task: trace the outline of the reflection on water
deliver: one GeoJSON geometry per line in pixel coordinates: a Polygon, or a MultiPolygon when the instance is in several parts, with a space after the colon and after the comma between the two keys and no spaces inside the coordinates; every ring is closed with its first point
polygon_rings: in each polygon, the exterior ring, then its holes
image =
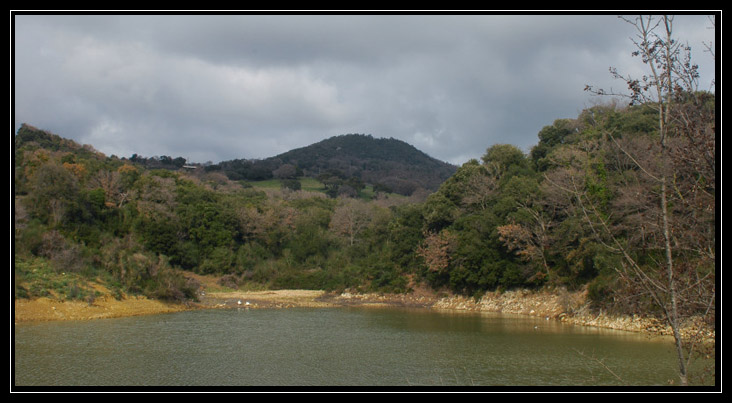
{"type": "Polygon", "coordinates": [[[55,322],[15,325],[15,385],[122,386],[397,386],[420,385],[448,386],[597,385],[663,385],[675,377],[672,347],[668,339],[653,339],[633,333],[566,325],[559,322],[516,316],[391,309],[351,308],[347,309],[213,310],[140,317],[78,322],[55,322]],[[592,357],[600,360],[624,380],[619,381],[592,357]]]}

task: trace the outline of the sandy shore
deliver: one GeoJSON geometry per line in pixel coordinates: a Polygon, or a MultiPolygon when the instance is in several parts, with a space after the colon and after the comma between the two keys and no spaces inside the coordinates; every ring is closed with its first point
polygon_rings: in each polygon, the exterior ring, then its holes
{"type": "Polygon", "coordinates": [[[224,308],[243,307],[255,309],[260,308],[282,308],[305,307],[331,307],[337,305],[324,299],[327,294],[323,291],[311,290],[268,290],[266,291],[247,291],[218,292],[201,295],[200,300],[199,307],[208,308],[224,308]]]}
{"type": "Polygon", "coordinates": [[[85,320],[167,313],[176,312],[192,309],[192,307],[181,304],[167,303],[142,297],[128,297],[120,301],[108,296],[97,298],[92,304],[81,301],[64,301],[46,298],[40,298],[31,300],[25,299],[16,299],[14,303],[14,322],[66,320],[85,320]]]}
{"type": "Polygon", "coordinates": [[[16,299],[14,303],[14,322],[48,321],[61,320],[85,320],[168,313],[199,309],[228,308],[238,307],[257,308],[323,307],[336,306],[332,303],[322,302],[317,299],[324,295],[324,291],[298,290],[277,290],[275,291],[240,292],[225,292],[205,294],[201,296],[199,302],[186,304],[168,303],[143,297],[131,296],[118,300],[108,296],[98,298],[91,304],[81,301],[63,301],[46,298],[30,299],[16,299]]]}

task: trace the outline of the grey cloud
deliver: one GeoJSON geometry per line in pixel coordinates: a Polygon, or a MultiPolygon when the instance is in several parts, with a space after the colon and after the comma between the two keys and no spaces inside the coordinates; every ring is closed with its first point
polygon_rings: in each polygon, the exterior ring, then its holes
{"type": "MultiPolygon", "coordinates": [[[[612,65],[633,72],[638,62],[630,57],[629,27],[613,16],[337,15],[155,15],[125,16],[17,15],[15,22],[15,125],[26,122],[94,146],[107,154],[180,155],[199,162],[244,158],[264,158],[338,134],[362,133],[403,139],[435,157],[458,164],[479,156],[494,143],[511,143],[528,150],[537,140],[537,131],[557,118],[573,117],[592,101],[583,90],[585,84],[612,85],[607,69],[612,65]]],[[[697,41],[714,39],[706,19],[683,17],[677,25],[697,41]]]]}

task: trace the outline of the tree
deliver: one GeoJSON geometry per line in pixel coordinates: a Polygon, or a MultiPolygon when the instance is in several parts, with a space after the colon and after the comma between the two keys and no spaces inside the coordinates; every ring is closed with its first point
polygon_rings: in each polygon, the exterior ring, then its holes
{"type": "Polygon", "coordinates": [[[482,159],[484,164],[488,170],[488,172],[499,180],[503,179],[514,174],[526,172],[528,168],[526,157],[522,151],[515,146],[507,144],[497,144],[487,149],[482,159]]]}
{"type": "Polygon", "coordinates": [[[358,199],[342,198],[336,207],[331,219],[330,228],[338,234],[347,237],[350,246],[354,245],[356,239],[369,225],[374,215],[374,206],[368,203],[358,199]]]}
{"type": "Polygon", "coordinates": [[[480,170],[467,178],[465,195],[462,200],[463,204],[470,206],[474,206],[481,210],[485,210],[489,208],[491,202],[498,192],[497,180],[495,176],[489,175],[485,169],[480,170]]]}
{"type": "Polygon", "coordinates": [[[302,186],[300,181],[296,179],[282,179],[281,182],[281,188],[284,189],[288,189],[292,191],[298,191],[302,189],[302,186]]]}
{"type": "Polygon", "coordinates": [[[634,19],[620,17],[636,29],[634,56],[639,56],[649,72],[640,79],[624,77],[611,67],[611,75],[626,82],[630,93],[617,94],[587,86],[587,90],[600,95],[620,95],[628,98],[631,104],[653,109],[657,118],[656,134],[642,152],[636,153],[623,145],[612,132],[606,132],[609,142],[636,168],[632,180],[637,197],[633,204],[626,203],[626,210],[633,212],[613,222],[601,210],[584,188],[566,189],[574,194],[588,222],[606,247],[622,256],[622,267],[617,268],[621,278],[650,298],[673,333],[678,361],[680,383],[687,386],[689,365],[697,342],[682,335],[682,329],[694,315],[713,319],[715,312],[715,298],[714,235],[699,234],[700,224],[713,225],[714,186],[707,184],[714,181],[714,162],[710,159],[702,159],[710,169],[699,171],[688,169],[695,162],[679,160],[691,147],[702,145],[706,154],[715,151],[709,148],[709,140],[714,134],[705,120],[690,119],[683,106],[692,104],[683,99],[695,93],[698,79],[697,66],[691,63],[690,49],[673,38],[673,16],[640,16],[634,19]],[[690,196],[698,196],[704,200],[702,207],[688,202],[690,196]],[[631,231],[643,232],[644,236],[630,240],[627,234],[631,231]],[[702,127],[706,124],[701,136],[691,128],[702,127]],[[618,224],[625,225],[626,233],[620,232],[618,224]],[[700,237],[705,240],[702,248],[697,242],[700,237]]]}
{"type": "Polygon", "coordinates": [[[318,175],[317,179],[323,184],[325,189],[325,193],[332,198],[336,198],[338,194],[339,189],[343,182],[343,181],[338,175],[329,172],[318,175]]]}
{"type": "Polygon", "coordinates": [[[426,232],[424,235],[424,241],[417,249],[417,254],[424,259],[428,271],[438,273],[442,273],[447,269],[450,262],[450,255],[456,245],[457,239],[455,235],[448,230],[443,230],[438,233],[432,232],[426,232]]]}
{"type": "Polygon", "coordinates": [[[509,250],[514,252],[518,256],[525,262],[539,262],[542,269],[529,279],[531,281],[540,281],[554,273],[547,262],[547,253],[549,242],[549,230],[552,224],[550,219],[546,217],[538,210],[528,206],[522,206],[522,211],[527,213],[531,217],[526,223],[521,223],[511,222],[496,228],[499,235],[499,239],[509,250]]]}
{"type": "Polygon", "coordinates": [[[566,119],[558,119],[550,126],[546,126],[538,132],[539,143],[531,149],[530,156],[535,168],[539,171],[545,171],[548,167],[545,160],[550,151],[561,144],[565,144],[572,134],[576,132],[576,128],[573,121],[566,119]]]}
{"type": "Polygon", "coordinates": [[[272,172],[274,178],[281,179],[294,179],[297,174],[297,170],[295,166],[290,164],[283,164],[272,172]]]}
{"type": "Polygon", "coordinates": [[[78,197],[78,182],[75,176],[68,170],[54,163],[50,162],[39,167],[31,179],[30,184],[30,189],[26,206],[28,210],[32,215],[50,223],[55,226],[61,224],[67,216],[68,212],[78,197]]]}
{"type": "Polygon", "coordinates": [[[126,196],[121,191],[121,177],[118,171],[99,170],[91,180],[92,185],[102,189],[104,192],[106,203],[108,203],[108,207],[114,207],[122,204],[126,196]]]}

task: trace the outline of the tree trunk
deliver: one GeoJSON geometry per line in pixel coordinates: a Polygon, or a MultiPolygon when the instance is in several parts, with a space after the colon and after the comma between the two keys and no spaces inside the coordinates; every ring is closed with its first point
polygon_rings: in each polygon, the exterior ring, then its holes
{"type": "Polygon", "coordinates": [[[679,363],[679,377],[682,386],[688,385],[687,375],[686,360],[684,352],[683,341],[681,337],[680,330],[681,325],[678,314],[678,299],[674,276],[673,260],[668,219],[668,211],[666,191],[666,179],[664,175],[661,179],[661,196],[663,228],[666,258],[666,268],[668,280],[669,296],[671,305],[670,312],[666,310],[667,319],[672,329],[675,342],[675,346],[679,363]]]}

